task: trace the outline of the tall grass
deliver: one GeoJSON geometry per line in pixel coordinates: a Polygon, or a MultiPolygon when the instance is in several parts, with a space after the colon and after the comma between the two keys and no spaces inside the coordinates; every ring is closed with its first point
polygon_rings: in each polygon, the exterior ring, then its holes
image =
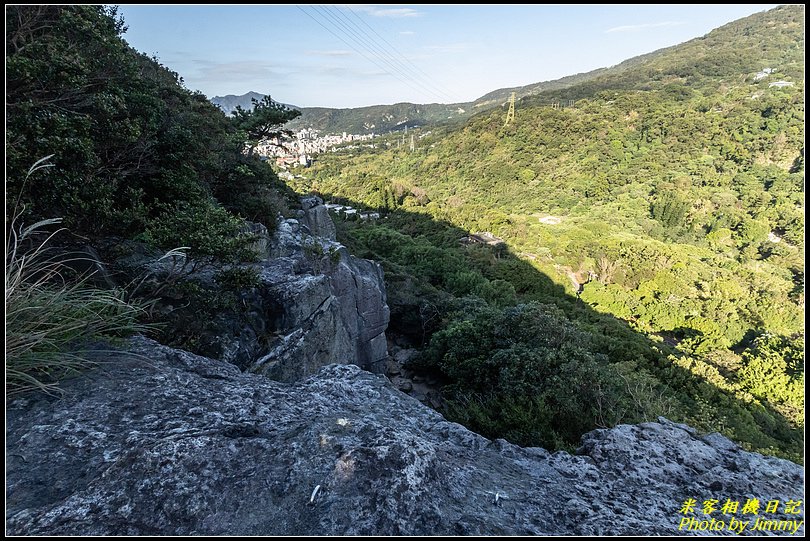
{"type": "MultiPolygon", "coordinates": [[[[50,392],[58,391],[61,380],[92,366],[112,341],[132,333],[146,330],[146,326],[137,322],[144,309],[140,305],[126,302],[123,290],[102,290],[91,286],[88,275],[77,276],[69,266],[70,260],[52,255],[47,245],[64,229],[49,232],[61,219],[42,220],[29,226],[19,225],[20,213],[15,205],[7,231],[5,283],[6,319],[6,392],[10,395],[34,389],[50,392]]],[[[42,159],[33,165],[25,181],[36,171],[48,166],[42,159]]]]}

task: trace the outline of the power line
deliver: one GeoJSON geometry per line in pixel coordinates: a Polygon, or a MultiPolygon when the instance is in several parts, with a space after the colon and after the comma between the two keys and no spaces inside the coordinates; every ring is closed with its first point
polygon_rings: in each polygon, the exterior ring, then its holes
{"type": "Polygon", "coordinates": [[[363,52],[359,50],[350,43],[337,34],[314,17],[300,6],[295,6],[301,11],[319,25],[341,41],[365,59],[374,64],[388,74],[400,80],[418,92],[423,92],[422,90],[414,87],[406,80],[403,79],[395,74],[391,73],[373,59],[366,56],[363,52]]]}
{"type": "MultiPolygon", "coordinates": [[[[450,91],[434,84],[430,76],[409,59],[405,55],[389,42],[364,20],[353,10],[348,6],[343,7],[349,12],[375,35],[405,62],[399,60],[392,54],[386,50],[386,54],[400,66],[414,74],[416,78],[423,80],[429,86],[437,91],[441,94],[453,101],[460,102],[464,101],[450,91]]],[[[344,18],[371,40],[377,42],[374,38],[343,14],[344,18]]],[[[384,51],[386,47],[380,46],[384,51]]],[[[337,11],[343,15],[341,11],[337,11]]]]}
{"type": "MultiPolygon", "coordinates": [[[[329,18],[331,23],[339,30],[346,33],[347,37],[359,43],[369,53],[384,63],[405,80],[414,83],[420,87],[419,92],[436,95],[437,94],[419,81],[415,80],[398,66],[380,54],[379,49],[375,51],[374,48],[375,44],[369,45],[363,37],[347,26],[335,16],[325,7],[311,6],[315,9],[323,16],[324,14],[329,18]],[[323,9],[323,13],[319,12],[323,9]]],[[[439,99],[445,99],[438,95],[439,99]]]]}
{"type": "Polygon", "coordinates": [[[463,102],[464,100],[456,95],[452,92],[441,88],[433,84],[430,76],[409,59],[382,36],[353,10],[348,6],[344,6],[349,12],[369,29],[395,52],[406,62],[411,66],[411,71],[424,78],[434,88],[435,88],[448,97],[457,102],[463,102]]]}
{"type": "MultiPolygon", "coordinates": [[[[341,13],[340,9],[331,8],[334,12],[333,19],[349,32],[363,44],[369,52],[376,55],[394,69],[400,74],[413,80],[413,82],[418,84],[431,93],[435,93],[424,85],[410,74],[405,71],[400,63],[371,37],[341,13]],[[338,16],[347,22],[345,23],[338,19],[338,16]]],[[[325,11],[331,7],[324,6],[325,11]]]]}
{"type": "Polygon", "coordinates": [[[345,31],[347,36],[355,41],[365,48],[368,53],[375,55],[377,59],[383,62],[393,70],[405,78],[416,84],[425,92],[438,96],[439,95],[419,81],[415,79],[396,64],[385,57],[386,52],[374,43],[370,43],[353,29],[349,27],[329,11],[328,7],[324,6],[312,6],[317,10],[323,10],[323,14],[329,17],[331,23],[340,30],[345,31]]]}
{"type": "MultiPolygon", "coordinates": [[[[371,57],[366,54],[352,43],[357,38],[353,38],[347,34],[349,41],[338,33],[343,33],[342,28],[348,30],[345,25],[335,19],[328,11],[324,10],[325,14],[318,10],[318,6],[306,6],[313,8],[314,12],[322,17],[324,22],[315,17],[309,12],[300,6],[295,6],[301,11],[320,26],[353,50],[366,60],[372,63],[387,74],[394,77],[408,86],[412,89],[422,94],[426,92],[433,95],[438,95],[418,81],[415,80],[400,68],[386,59],[385,58],[375,59],[373,55],[378,54],[370,50],[365,51],[371,53],[371,57]],[[337,32],[323,23],[328,23],[338,31],[337,32]],[[389,66],[380,63],[380,61],[384,62],[389,66]]],[[[357,32],[350,32],[355,36],[357,36],[357,32]]],[[[441,95],[439,99],[444,99],[441,95]]]]}

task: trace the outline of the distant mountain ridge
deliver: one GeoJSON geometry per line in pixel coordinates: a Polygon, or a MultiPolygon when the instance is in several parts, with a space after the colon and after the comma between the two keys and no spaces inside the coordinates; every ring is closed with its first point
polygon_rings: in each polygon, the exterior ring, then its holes
{"type": "MultiPolygon", "coordinates": [[[[300,110],[303,115],[287,124],[290,129],[313,128],[323,132],[332,133],[348,132],[358,134],[385,133],[402,129],[417,127],[450,119],[467,118],[472,111],[469,103],[459,104],[426,104],[399,103],[388,105],[377,105],[355,108],[300,107],[288,104],[288,107],[300,110]]],[[[239,106],[246,109],[252,106],[252,99],[261,99],[266,95],[252,91],[242,95],[214,96],[210,101],[220,107],[227,116],[239,106]]]]}
{"type": "MultiPolygon", "coordinates": [[[[739,51],[724,51],[722,55],[710,56],[712,48],[722,45],[723,36],[729,33],[739,33],[748,44],[742,47],[756,46],[755,37],[743,35],[758,23],[760,13],[723,25],[720,34],[716,31],[683,43],[634,57],[613,66],[522,86],[496,89],[471,102],[451,104],[424,104],[402,103],[354,108],[293,107],[302,111],[302,115],[287,125],[292,129],[313,128],[325,132],[382,133],[434,123],[464,120],[476,113],[504,105],[513,91],[518,99],[530,97],[547,101],[584,98],[602,89],[641,87],[646,83],[638,77],[645,70],[649,80],[660,79],[662,72],[674,77],[686,75],[685,70],[694,70],[698,61],[714,63],[716,72],[738,73],[740,66],[739,51]]],[[[212,97],[211,101],[220,106],[228,115],[238,105],[249,108],[252,98],[260,99],[265,95],[254,92],[249,92],[241,96],[212,97]]],[[[763,58],[763,68],[769,59],[763,58]]]]}
{"type": "MultiPolygon", "coordinates": [[[[600,68],[588,72],[566,76],[559,79],[534,83],[525,86],[501,88],[488,93],[471,102],[448,104],[417,104],[406,102],[376,105],[354,108],[300,107],[292,105],[287,106],[301,111],[302,115],[286,125],[291,129],[313,128],[323,132],[332,133],[344,132],[361,134],[376,133],[385,133],[442,122],[464,120],[476,113],[504,104],[513,91],[518,99],[543,92],[563,90],[606,74],[619,74],[660,54],[666,49],[635,57],[610,68],[600,68]]],[[[253,91],[240,95],[214,96],[209,101],[219,106],[227,116],[239,106],[250,109],[253,99],[261,100],[266,95],[253,91]]]]}
{"type": "MultiPolygon", "coordinates": [[[[546,92],[563,90],[597,78],[604,75],[617,75],[633,67],[655,58],[668,49],[663,49],[627,60],[615,66],[567,76],[554,80],[540,82],[518,87],[501,88],[488,93],[471,102],[448,104],[417,104],[406,102],[376,105],[354,108],[300,107],[292,105],[287,106],[300,110],[302,115],[286,125],[291,129],[311,128],[328,133],[384,133],[422,126],[435,123],[464,120],[476,113],[502,105],[508,100],[511,93],[515,92],[517,99],[546,92]]],[[[251,99],[261,100],[265,95],[254,91],[241,95],[214,96],[210,101],[219,106],[227,116],[238,106],[245,108],[251,107],[251,99]]]]}
{"type": "Polygon", "coordinates": [[[251,108],[252,104],[252,99],[261,100],[266,95],[251,91],[241,95],[236,95],[216,96],[210,99],[210,101],[221,108],[226,115],[230,115],[238,105],[244,109],[251,108]]]}

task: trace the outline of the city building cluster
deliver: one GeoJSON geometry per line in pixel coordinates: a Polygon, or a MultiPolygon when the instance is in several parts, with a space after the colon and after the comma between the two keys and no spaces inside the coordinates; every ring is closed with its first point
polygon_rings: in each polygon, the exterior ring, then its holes
{"type": "Polygon", "coordinates": [[[266,139],[260,142],[256,149],[256,153],[269,159],[275,158],[277,166],[286,167],[297,165],[310,166],[313,155],[331,150],[340,145],[356,142],[370,141],[376,136],[372,134],[361,135],[345,133],[320,135],[318,131],[311,128],[305,128],[293,133],[292,136],[283,136],[266,139]]]}

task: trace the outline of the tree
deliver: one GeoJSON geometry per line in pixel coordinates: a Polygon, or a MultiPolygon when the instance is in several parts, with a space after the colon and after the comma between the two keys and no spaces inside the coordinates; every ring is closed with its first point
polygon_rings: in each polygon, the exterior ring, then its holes
{"type": "Polygon", "coordinates": [[[241,106],[237,106],[231,117],[234,124],[239,130],[245,133],[249,147],[248,155],[252,155],[255,148],[261,140],[270,138],[279,137],[284,134],[290,134],[289,130],[280,129],[283,124],[299,116],[301,112],[290,108],[280,103],[276,102],[268,95],[258,102],[255,98],[251,99],[253,106],[251,110],[245,110],[241,106]]]}
{"type": "Polygon", "coordinates": [[[744,388],[759,398],[766,400],[792,422],[799,426],[804,425],[804,365],[803,336],[788,337],[769,334],[765,334],[755,339],[751,347],[742,354],[744,365],[739,374],[740,382],[744,388]]]}
{"type": "MultiPolygon", "coordinates": [[[[6,104],[7,108],[7,194],[19,201],[26,223],[54,217],[63,218],[65,227],[91,238],[111,234],[133,238],[148,232],[161,247],[191,246],[192,250],[205,251],[212,245],[227,248],[235,214],[274,227],[278,213],[284,209],[289,192],[269,167],[243,155],[244,133],[201,93],[186,90],[179,75],[130,47],[122,38],[126,25],[115,9],[101,6],[16,6],[7,8],[6,64],[7,74],[6,104]],[[52,165],[31,182],[24,182],[31,162],[45,155],[53,155],[52,165]],[[212,225],[199,235],[201,225],[212,225]],[[231,221],[219,206],[231,213],[231,221]]],[[[268,117],[261,107],[259,113],[247,114],[248,118],[268,117]]]]}
{"type": "Polygon", "coordinates": [[[690,206],[688,202],[675,193],[667,191],[661,194],[651,206],[651,211],[652,217],[659,221],[665,227],[671,230],[682,225],[684,219],[690,206]]]}

